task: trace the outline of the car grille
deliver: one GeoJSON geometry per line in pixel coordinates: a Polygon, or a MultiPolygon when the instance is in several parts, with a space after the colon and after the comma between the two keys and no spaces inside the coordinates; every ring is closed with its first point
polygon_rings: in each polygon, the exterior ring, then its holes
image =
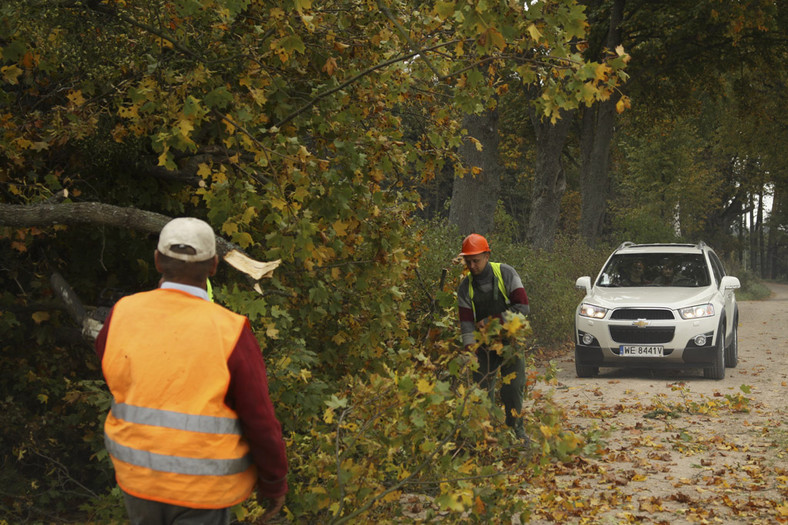
{"type": "Polygon", "coordinates": [[[623,308],[612,311],[611,320],[635,320],[639,319],[656,320],[671,320],[675,318],[673,311],[666,309],[643,309],[623,308]]]}
{"type": "Polygon", "coordinates": [[[660,344],[672,341],[675,329],[674,327],[647,327],[643,328],[627,326],[610,326],[610,334],[612,339],[617,343],[634,344],[660,344]]]}

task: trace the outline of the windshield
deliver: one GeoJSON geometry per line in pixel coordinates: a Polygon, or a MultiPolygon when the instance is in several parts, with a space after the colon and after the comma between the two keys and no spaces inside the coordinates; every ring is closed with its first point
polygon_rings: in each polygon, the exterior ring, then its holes
{"type": "Polygon", "coordinates": [[[687,287],[704,287],[710,285],[710,279],[705,259],[702,254],[683,254],[650,253],[646,254],[618,254],[613,256],[605,267],[596,285],[604,287],[674,286],[687,287]]]}

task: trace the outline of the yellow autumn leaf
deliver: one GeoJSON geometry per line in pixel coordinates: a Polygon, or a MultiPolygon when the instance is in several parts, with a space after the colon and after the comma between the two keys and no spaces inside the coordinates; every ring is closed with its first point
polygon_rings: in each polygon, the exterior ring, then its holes
{"type": "Polygon", "coordinates": [[[207,179],[211,174],[211,170],[210,166],[206,163],[200,163],[198,167],[197,174],[197,175],[203,179],[207,179]]]}
{"type": "Polygon", "coordinates": [[[76,106],[80,106],[84,104],[85,100],[80,89],[75,91],[71,91],[66,95],[69,101],[76,106]]]}
{"type": "Polygon", "coordinates": [[[48,312],[42,311],[37,311],[32,314],[32,318],[36,324],[40,324],[45,321],[50,319],[50,315],[48,312]]]}
{"type": "Polygon", "coordinates": [[[334,230],[339,237],[343,237],[347,235],[348,224],[338,220],[331,224],[334,230]]]}
{"type": "Polygon", "coordinates": [[[266,336],[271,339],[278,339],[279,330],[273,326],[268,326],[266,330],[266,336]]]}
{"type": "Polygon", "coordinates": [[[309,192],[307,188],[303,186],[298,186],[292,195],[293,199],[297,201],[302,202],[305,198],[309,196],[309,192]]]}
{"type": "Polygon", "coordinates": [[[539,42],[543,37],[541,33],[537,28],[535,24],[530,24],[527,29],[528,32],[532,40],[539,42]]]}
{"type": "Polygon", "coordinates": [[[545,438],[550,438],[554,436],[555,435],[554,430],[553,428],[545,425],[540,425],[540,431],[545,438]]]}
{"type": "Polygon", "coordinates": [[[515,335],[520,329],[523,325],[524,319],[520,316],[512,315],[506,319],[506,323],[505,321],[504,326],[509,336],[515,335]]]}
{"type": "Polygon", "coordinates": [[[182,118],[177,121],[176,126],[182,136],[188,137],[190,133],[194,130],[194,126],[191,120],[182,118]]]}
{"type": "Polygon", "coordinates": [[[631,55],[625,52],[624,48],[622,45],[618,45],[615,49],[616,52],[619,57],[623,57],[623,60],[625,64],[629,62],[631,59],[631,55]]]}
{"type": "Polygon", "coordinates": [[[605,64],[598,64],[595,68],[595,80],[600,81],[606,81],[609,77],[610,73],[612,72],[612,68],[611,68],[605,64]]]}
{"type": "Polygon", "coordinates": [[[334,421],[334,410],[330,407],[325,409],[323,416],[323,421],[327,424],[332,424],[334,421]]]}
{"type": "Polygon", "coordinates": [[[226,234],[232,236],[233,234],[238,232],[238,226],[237,224],[233,222],[227,221],[222,226],[221,230],[226,234]]]}
{"type": "Polygon", "coordinates": [[[417,389],[419,393],[431,393],[434,387],[431,382],[426,379],[422,378],[417,383],[417,389]]]}
{"type": "Polygon", "coordinates": [[[468,460],[459,467],[457,469],[458,472],[468,475],[475,471],[478,468],[474,460],[468,460]]]}
{"type": "Polygon", "coordinates": [[[3,77],[5,81],[12,85],[16,85],[18,82],[18,78],[23,72],[20,68],[15,65],[11,65],[0,68],[0,73],[3,77]]]}
{"type": "Polygon", "coordinates": [[[305,146],[301,145],[299,149],[297,154],[301,162],[306,162],[306,161],[311,155],[308,150],[305,146]]]}
{"type": "Polygon", "coordinates": [[[503,51],[506,47],[506,40],[503,36],[500,31],[492,27],[487,30],[487,36],[492,44],[493,45],[499,49],[497,50],[503,51]]]}
{"type": "Polygon", "coordinates": [[[222,170],[214,172],[212,174],[213,181],[216,183],[222,183],[226,181],[227,179],[227,175],[225,171],[222,166],[222,170]]]}
{"type": "Polygon", "coordinates": [[[382,501],[390,503],[395,502],[400,500],[401,496],[401,492],[399,491],[393,491],[383,496],[382,501]]]}
{"type": "Polygon", "coordinates": [[[630,100],[628,97],[622,96],[620,100],[616,103],[616,110],[618,114],[623,113],[627,108],[628,110],[631,106],[630,100]]]}
{"type": "Polygon", "coordinates": [[[286,201],[280,198],[276,197],[272,197],[270,201],[271,206],[276,209],[280,210],[280,211],[285,209],[287,205],[286,201]]]}
{"type": "Polygon", "coordinates": [[[255,217],[259,214],[258,213],[255,207],[251,206],[247,208],[246,209],[242,215],[242,221],[244,224],[248,224],[251,220],[251,219],[255,217]]]}

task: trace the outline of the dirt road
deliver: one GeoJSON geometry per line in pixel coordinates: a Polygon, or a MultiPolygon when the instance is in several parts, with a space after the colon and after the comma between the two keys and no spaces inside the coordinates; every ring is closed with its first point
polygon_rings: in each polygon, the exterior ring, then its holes
{"type": "Polygon", "coordinates": [[[701,370],[651,372],[603,368],[596,379],[576,379],[572,357],[562,358],[554,399],[567,410],[570,424],[579,432],[599,429],[603,445],[599,457],[559,468],[549,485],[532,487],[529,496],[542,503],[530,523],[628,523],[685,524],[709,523],[742,524],[788,523],[788,286],[773,284],[773,296],[769,300],[740,302],[739,363],[736,369],[727,369],[726,378],[720,381],[704,379],[701,370]]]}

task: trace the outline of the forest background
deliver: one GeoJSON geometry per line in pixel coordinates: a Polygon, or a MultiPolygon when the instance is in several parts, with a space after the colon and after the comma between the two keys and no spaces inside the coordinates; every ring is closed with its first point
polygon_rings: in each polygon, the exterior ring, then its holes
{"type": "MultiPolygon", "coordinates": [[[[463,267],[454,263],[462,236],[473,231],[489,236],[495,258],[518,268],[532,303],[530,326],[520,319],[501,327],[526,346],[531,364],[547,349],[561,348],[571,340],[576,276],[595,273],[611,248],[622,241],[706,241],[716,249],[749,291],[760,278],[786,278],[787,98],[788,5],[768,0],[693,0],[655,4],[644,0],[411,2],[406,1],[110,0],[6,0],[0,7],[0,334],[0,522],[108,522],[124,519],[102,440],[102,423],[110,401],[91,347],[55,290],[60,275],[86,303],[88,317],[99,320],[118,297],[156,286],[158,277],[151,263],[156,234],[169,217],[191,215],[207,219],[221,237],[220,254],[243,253],[257,261],[282,260],[270,279],[225,264],[213,284],[218,302],[249,317],[267,360],[271,392],[286,435],[291,471],[285,519],[300,522],[394,521],[401,515],[403,494],[423,496],[445,521],[477,521],[518,514],[525,521],[534,502],[516,496],[553,463],[595,453],[602,437],[569,429],[551,398],[530,398],[525,416],[534,445],[530,455],[513,445],[497,411],[469,380],[473,362],[459,345],[454,293],[463,267]]],[[[253,520],[260,510],[252,501],[233,509],[238,520],[253,520]]],[[[551,381],[550,365],[529,368],[529,383],[551,381]]]]}

